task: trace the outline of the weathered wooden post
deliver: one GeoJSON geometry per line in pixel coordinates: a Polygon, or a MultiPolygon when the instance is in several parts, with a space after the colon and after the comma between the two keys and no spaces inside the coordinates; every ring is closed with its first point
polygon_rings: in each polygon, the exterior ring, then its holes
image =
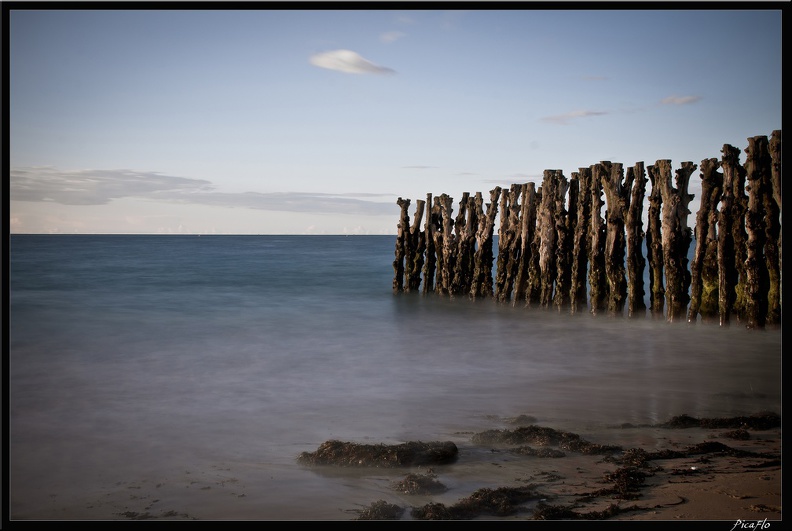
{"type": "Polygon", "coordinates": [[[520,242],[519,257],[514,284],[514,288],[513,305],[526,305],[526,293],[528,282],[528,274],[531,257],[531,242],[533,241],[536,224],[536,199],[535,182],[523,183],[521,191],[522,198],[520,216],[520,242]]]}
{"type": "Polygon", "coordinates": [[[676,186],[675,190],[680,201],[677,209],[680,222],[678,228],[679,246],[677,250],[680,267],[681,285],[679,291],[679,305],[675,313],[677,320],[684,320],[687,315],[687,308],[690,301],[690,291],[691,277],[689,267],[689,253],[693,238],[693,229],[688,226],[688,222],[690,211],[689,204],[696,196],[688,193],[690,178],[699,166],[691,161],[681,162],[681,167],[675,171],[676,177],[676,186]]]}
{"type": "Polygon", "coordinates": [[[718,317],[719,293],[718,264],[717,207],[721,200],[723,185],[723,174],[717,171],[721,165],[717,158],[701,160],[701,169],[702,191],[700,207],[696,217],[695,238],[696,242],[691,268],[690,306],[688,310],[688,323],[695,324],[700,313],[702,323],[715,321],[718,317]]]}
{"type": "Polygon", "coordinates": [[[767,295],[769,287],[769,279],[764,251],[766,241],[765,222],[765,209],[768,205],[764,195],[772,196],[767,188],[770,182],[771,161],[768,149],[768,139],[765,135],[748,138],[748,146],[745,150],[746,156],[745,168],[749,194],[745,226],[747,236],[745,268],[746,279],[745,286],[745,309],[746,327],[750,329],[764,329],[767,315],[767,295]]]}
{"type": "Polygon", "coordinates": [[[630,189],[623,185],[624,177],[622,164],[604,161],[599,164],[602,168],[601,176],[603,188],[605,192],[607,212],[605,251],[605,271],[608,287],[607,311],[609,316],[614,317],[623,316],[627,294],[627,284],[625,268],[625,250],[626,246],[625,225],[630,189]]]}
{"type": "Polygon", "coordinates": [[[395,252],[395,259],[393,262],[394,273],[393,288],[394,293],[398,293],[404,291],[405,263],[405,256],[408,243],[407,241],[409,229],[409,215],[408,210],[411,200],[399,197],[397,203],[401,209],[400,216],[400,220],[397,227],[397,234],[395,252]]]}
{"type": "Polygon", "coordinates": [[[520,185],[512,184],[509,190],[502,190],[500,213],[501,217],[499,236],[499,246],[495,284],[495,297],[498,302],[508,302],[511,298],[517,260],[516,254],[519,243],[518,239],[519,231],[519,218],[520,208],[518,202],[521,189],[520,185]]]}
{"type": "MultiPolygon", "coordinates": [[[[525,307],[538,307],[541,303],[541,296],[542,278],[540,263],[540,252],[543,228],[543,220],[538,210],[542,207],[537,206],[535,214],[535,227],[533,231],[533,238],[530,243],[530,256],[528,262],[528,269],[527,280],[525,290],[525,307]]],[[[534,201],[534,205],[541,205],[544,197],[543,186],[537,189],[534,201]]]]}
{"type": "Polygon", "coordinates": [[[424,230],[425,250],[425,259],[423,269],[423,283],[422,293],[427,294],[434,291],[434,285],[437,260],[435,246],[435,232],[439,226],[439,210],[433,206],[431,193],[427,193],[426,206],[427,210],[424,230]]]}
{"type": "Polygon", "coordinates": [[[646,234],[647,257],[649,266],[650,304],[650,314],[654,320],[664,319],[665,291],[664,283],[662,234],[660,218],[662,207],[662,196],[660,188],[659,168],[651,164],[648,168],[648,172],[652,185],[652,190],[649,196],[648,220],[648,230],[646,234]]]}
{"type": "Polygon", "coordinates": [[[460,204],[460,208],[455,225],[455,229],[457,244],[457,259],[452,282],[452,295],[456,296],[464,294],[469,295],[471,287],[474,265],[474,260],[476,229],[478,225],[478,219],[475,207],[475,199],[470,197],[469,192],[464,192],[460,204]]]}
{"type": "Polygon", "coordinates": [[[545,309],[549,308],[553,301],[553,292],[556,276],[556,257],[555,252],[557,237],[555,222],[555,213],[556,199],[558,192],[558,180],[555,175],[560,170],[544,170],[542,199],[537,215],[541,220],[539,228],[540,234],[539,261],[540,275],[540,308],[545,309]]]}
{"type": "Polygon", "coordinates": [[[569,180],[568,191],[567,232],[569,250],[568,255],[568,266],[566,282],[568,289],[568,304],[570,314],[575,314],[579,309],[576,294],[573,288],[573,272],[577,265],[576,263],[577,257],[575,253],[575,241],[578,221],[577,216],[578,207],[580,199],[579,176],[578,172],[572,172],[569,180]]]}
{"type": "Polygon", "coordinates": [[[477,247],[474,258],[474,264],[473,281],[471,285],[471,296],[475,299],[481,297],[489,297],[493,295],[492,265],[494,260],[493,249],[493,238],[495,218],[498,212],[498,199],[501,193],[501,188],[496,186],[490,193],[490,203],[486,204],[486,214],[482,215],[483,211],[482,204],[483,200],[481,193],[477,192],[475,201],[479,222],[478,230],[476,234],[477,247]]]}
{"type": "Polygon", "coordinates": [[[663,159],[656,162],[658,182],[663,201],[662,218],[662,238],[663,260],[666,278],[666,288],[667,322],[675,322],[685,317],[689,300],[688,289],[689,284],[687,266],[687,254],[691,238],[686,222],[689,211],[687,207],[691,196],[687,191],[690,176],[698,166],[691,162],[683,162],[681,168],[676,173],[676,189],[671,182],[671,160],[663,159]]]}
{"type": "Polygon", "coordinates": [[[453,228],[454,223],[452,218],[453,210],[453,198],[443,193],[440,198],[443,228],[442,234],[443,256],[443,267],[441,272],[442,284],[441,294],[446,295],[451,295],[451,288],[452,276],[456,262],[456,243],[453,228]]]}
{"type": "Polygon", "coordinates": [[[599,164],[591,165],[592,176],[590,192],[591,198],[591,204],[589,234],[589,273],[590,311],[595,316],[605,309],[605,302],[607,298],[607,286],[605,272],[605,223],[601,214],[602,207],[604,203],[602,197],[602,182],[604,167],[599,164]]]}
{"type": "Polygon", "coordinates": [[[723,170],[723,191],[718,226],[719,294],[719,320],[721,326],[729,326],[732,312],[740,319],[744,304],[743,289],[744,275],[745,237],[744,221],[745,211],[745,198],[743,194],[745,175],[745,170],[739,163],[740,150],[726,143],[722,149],[721,166],[723,170]]]}
{"type": "Polygon", "coordinates": [[[572,224],[569,214],[566,208],[566,198],[570,183],[560,170],[555,170],[553,177],[556,182],[556,190],[553,216],[556,233],[555,260],[556,269],[555,278],[555,289],[553,297],[553,303],[559,312],[568,311],[570,306],[571,272],[571,257],[573,241],[572,224]]]}
{"type": "Polygon", "coordinates": [[[570,279],[570,296],[571,300],[570,311],[573,315],[587,307],[587,269],[589,250],[589,240],[588,236],[590,223],[591,197],[590,193],[592,173],[590,168],[579,168],[578,172],[572,172],[570,191],[570,206],[572,202],[572,194],[577,196],[576,222],[573,240],[571,281],[570,279]]]}
{"type": "Polygon", "coordinates": [[[768,146],[771,163],[769,175],[769,181],[766,185],[765,202],[765,226],[766,234],[765,253],[767,265],[769,284],[767,298],[768,303],[766,325],[775,327],[781,324],[781,222],[781,130],[772,131],[768,146]]]}
{"type": "Polygon", "coordinates": [[[643,277],[646,263],[642,250],[643,242],[643,223],[642,219],[647,179],[643,162],[637,162],[633,167],[627,168],[626,185],[630,191],[628,208],[626,218],[627,273],[628,279],[628,318],[646,317],[646,310],[644,281],[643,277]]]}
{"type": "Polygon", "coordinates": [[[410,229],[407,240],[407,248],[405,254],[405,269],[406,291],[409,292],[420,290],[421,275],[424,262],[424,255],[426,246],[425,233],[420,228],[424,212],[425,201],[421,200],[416,200],[416,211],[414,216],[413,223],[410,229]]]}

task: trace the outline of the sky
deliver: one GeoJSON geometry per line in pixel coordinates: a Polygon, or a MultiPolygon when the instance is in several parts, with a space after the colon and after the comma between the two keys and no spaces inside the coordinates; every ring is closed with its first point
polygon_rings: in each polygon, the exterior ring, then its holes
{"type": "MultiPolygon", "coordinates": [[[[493,187],[541,180],[545,169],[561,169],[565,176],[601,161],[654,164],[658,159],[671,159],[674,170],[683,162],[720,157],[724,143],[745,150],[748,138],[781,129],[781,9],[751,10],[720,3],[709,9],[518,9],[426,10],[358,9],[80,10],[12,9],[8,15],[9,201],[10,233],[279,234],[396,234],[400,211],[396,198],[411,198],[410,217],[419,198],[446,193],[453,197],[456,211],[463,192],[481,192],[487,200],[493,187]]],[[[700,174],[697,169],[690,181],[692,221],[700,194],[700,174]]]]}

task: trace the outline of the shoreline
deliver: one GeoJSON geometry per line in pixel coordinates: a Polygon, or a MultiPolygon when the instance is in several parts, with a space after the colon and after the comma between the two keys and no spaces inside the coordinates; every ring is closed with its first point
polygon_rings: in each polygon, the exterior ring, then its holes
{"type": "Polygon", "coordinates": [[[588,521],[722,521],[729,531],[735,526],[781,521],[781,426],[748,428],[687,426],[611,426],[579,435],[526,423],[524,418],[512,421],[513,428],[476,433],[460,432],[453,434],[459,454],[455,462],[392,467],[313,465],[300,464],[298,454],[291,465],[259,463],[206,463],[176,477],[173,471],[163,471],[159,477],[134,478],[101,487],[77,485],[45,500],[12,504],[10,523],[28,521],[110,520],[309,521],[384,519],[414,520],[418,519],[588,521]],[[432,478],[433,492],[406,491],[407,478],[432,478]],[[377,513],[369,510],[379,502],[399,509],[398,514],[377,513]],[[463,517],[446,518],[454,508],[466,504],[469,510],[463,517]],[[504,501],[505,492],[520,495],[513,507],[504,501]],[[550,439],[530,441],[525,435],[541,433],[550,439]],[[487,497],[498,507],[484,505],[487,497]]]}

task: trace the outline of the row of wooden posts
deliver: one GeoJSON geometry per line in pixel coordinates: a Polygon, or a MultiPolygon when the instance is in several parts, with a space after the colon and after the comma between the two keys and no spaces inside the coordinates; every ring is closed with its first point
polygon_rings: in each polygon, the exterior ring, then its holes
{"type": "Polygon", "coordinates": [[[728,326],[733,318],[750,329],[781,326],[781,133],[778,129],[768,136],[749,137],[744,165],[739,163],[740,149],[724,144],[721,157],[701,160],[702,195],[694,229],[688,227],[689,181],[698,165],[684,161],[676,171],[673,186],[671,161],[665,158],[645,168],[642,161],[624,171],[623,164],[604,161],[572,173],[568,180],[560,170],[545,170],[540,188],[531,182],[490,190],[490,202],[485,204],[481,192],[463,194],[457,214],[453,216],[453,199],[446,194],[417,201],[412,224],[409,215],[410,199],[397,199],[401,210],[396,242],[393,291],[431,293],[453,297],[493,298],[498,302],[575,313],[585,311],[613,316],[646,317],[644,274],[648,264],[650,316],[668,321],[707,322],[728,326]],[[647,227],[644,231],[642,218],[648,179],[653,184],[648,198],[647,227]],[[493,276],[495,222],[499,212],[497,262],[493,276]],[[689,266],[689,250],[695,236],[695,246],[689,266]]]}

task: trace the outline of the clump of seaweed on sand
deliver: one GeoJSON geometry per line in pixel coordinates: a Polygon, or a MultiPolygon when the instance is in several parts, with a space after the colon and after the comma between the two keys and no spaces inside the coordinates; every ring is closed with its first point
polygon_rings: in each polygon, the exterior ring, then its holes
{"type": "MultiPolygon", "coordinates": [[[[513,445],[512,452],[521,455],[539,457],[561,458],[566,455],[564,451],[603,456],[601,462],[617,464],[616,470],[604,473],[602,480],[607,486],[588,492],[573,494],[575,501],[570,504],[551,505],[546,501],[556,499],[556,495],[538,490],[535,485],[518,487],[482,488],[451,505],[432,502],[410,509],[409,515],[415,520],[467,520],[482,516],[505,517],[529,511],[534,520],[604,520],[629,511],[647,511],[688,502],[683,498],[674,503],[649,507],[620,504],[624,500],[636,500],[642,497],[641,491],[646,485],[646,478],[662,473],[669,475],[693,475],[701,472],[701,467],[695,466],[666,470],[656,462],[666,460],[696,458],[702,464],[719,457],[764,459],[758,463],[746,464],[745,468],[780,467],[780,455],[746,451],[712,440],[691,445],[684,449],[649,451],[639,448],[624,449],[620,446],[593,443],[584,439],[578,434],[530,424],[511,429],[489,430],[471,435],[471,441],[477,445],[513,445]],[[584,511],[585,505],[604,499],[616,500],[601,510],[584,511]],[[538,500],[532,510],[525,504],[538,500]],[[532,448],[529,443],[541,448],[532,448]]],[[[397,445],[369,445],[327,440],[314,453],[304,452],[297,458],[301,464],[358,467],[404,467],[456,463],[459,450],[453,442],[409,442],[397,445]]],[[[747,417],[700,419],[683,415],[652,427],[674,429],[700,428],[733,430],[719,435],[734,440],[746,440],[750,438],[749,430],[765,430],[781,427],[780,416],[773,413],[763,413],[747,417]]],[[[447,491],[446,487],[438,481],[433,469],[429,468],[424,474],[411,473],[392,485],[395,490],[407,494],[431,494],[447,491]]],[[[359,520],[400,520],[407,509],[379,499],[359,512],[359,520]]]]}

